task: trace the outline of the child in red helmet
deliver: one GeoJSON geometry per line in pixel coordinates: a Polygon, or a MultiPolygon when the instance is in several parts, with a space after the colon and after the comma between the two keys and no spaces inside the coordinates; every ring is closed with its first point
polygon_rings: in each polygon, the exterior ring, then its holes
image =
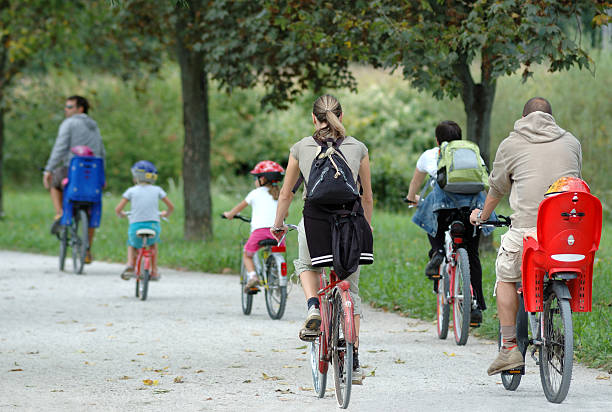
{"type": "Polygon", "coordinates": [[[244,247],[244,264],[247,271],[248,279],[245,288],[245,292],[257,287],[259,283],[259,279],[256,272],[253,257],[260,247],[258,243],[264,239],[274,239],[269,230],[273,225],[276,213],[277,206],[277,202],[280,190],[278,185],[285,170],[277,163],[269,160],[265,160],[258,163],[249,173],[255,177],[255,184],[256,188],[249,193],[246,198],[229,211],[222,213],[227,219],[231,219],[237,214],[248,206],[252,206],[251,227],[251,233],[244,247]]]}

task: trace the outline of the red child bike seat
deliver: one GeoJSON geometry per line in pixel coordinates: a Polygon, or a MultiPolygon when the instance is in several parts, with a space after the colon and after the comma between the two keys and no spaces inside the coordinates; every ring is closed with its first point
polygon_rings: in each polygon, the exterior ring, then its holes
{"type": "Polygon", "coordinates": [[[594,256],[599,247],[602,225],[602,207],[600,201],[590,193],[579,191],[568,191],[545,199],[540,203],[537,220],[537,239],[526,237],[523,242],[522,274],[523,294],[526,312],[537,312],[543,310],[543,282],[545,274],[550,278],[563,273],[573,273],[577,277],[567,280],[568,289],[571,295],[570,305],[573,312],[591,312],[593,266],[594,256]]]}

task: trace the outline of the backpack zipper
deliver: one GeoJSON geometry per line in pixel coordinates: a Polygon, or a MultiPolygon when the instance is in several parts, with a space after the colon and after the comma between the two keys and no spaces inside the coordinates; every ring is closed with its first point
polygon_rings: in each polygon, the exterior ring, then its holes
{"type": "Polygon", "coordinates": [[[354,194],[357,194],[357,192],[356,188],[352,187],[348,182],[345,174],[343,170],[341,169],[339,169],[339,171],[341,174],[344,180],[344,182],[350,189],[354,194]]]}
{"type": "Polygon", "coordinates": [[[310,193],[312,193],[318,185],[323,179],[325,175],[328,171],[329,170],[329,166],[326,166],[323,170],[323,171],[320,177],[315,183],[315,185],[311,188],[310,193]]]}

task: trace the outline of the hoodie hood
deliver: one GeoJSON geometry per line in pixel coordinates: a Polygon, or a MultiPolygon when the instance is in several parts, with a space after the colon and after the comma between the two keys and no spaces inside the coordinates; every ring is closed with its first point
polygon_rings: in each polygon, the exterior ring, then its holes
{"type": "Polygon", "coordinates": [[[84,113],[81,113],[71,116],[71,119],[80,120],[84,123],[87,128],[92,131],[97,129],[97,123],[90,117],[86,114],[84,113]]]}
{"type": "Polygon", "coordinates": [[[565,134],[567,132],[557,125],[552,115],[539,111],[535,111],[526,116],[521,118],[514,123],[514,132],[526,140],[531,143],[544,143],[556,140],[565,134]]]}

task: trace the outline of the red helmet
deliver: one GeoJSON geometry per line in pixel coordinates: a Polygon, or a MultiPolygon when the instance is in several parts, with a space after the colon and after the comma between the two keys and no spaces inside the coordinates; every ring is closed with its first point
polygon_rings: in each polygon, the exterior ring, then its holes
{"type": "Polygon", "coordinates": [[[569,177],[565,176],[567,177],[562,177],[555,181],[548,189],[545,194],[545,197],[547,197],[561,193],[566,192],[577,192],[590,193],[590,189],[587,183],[583,180],[579,178],[575,177],[569,177]]]}
{"type": "Polygon", "coordinates": [[[74,155],[79,156],[94,156],[94,154],[92,150],[89,146],[83,145],[79,145],[71,148],[71,151],[74,155]]]}
{"type": "Polygon", "coordinates": [[[277,163],[269,160],[265,160],[258,163],[249,173],[256,176],[262,176],[271,181],[280,181],[284,172],[284,168],[277,163]]]}

